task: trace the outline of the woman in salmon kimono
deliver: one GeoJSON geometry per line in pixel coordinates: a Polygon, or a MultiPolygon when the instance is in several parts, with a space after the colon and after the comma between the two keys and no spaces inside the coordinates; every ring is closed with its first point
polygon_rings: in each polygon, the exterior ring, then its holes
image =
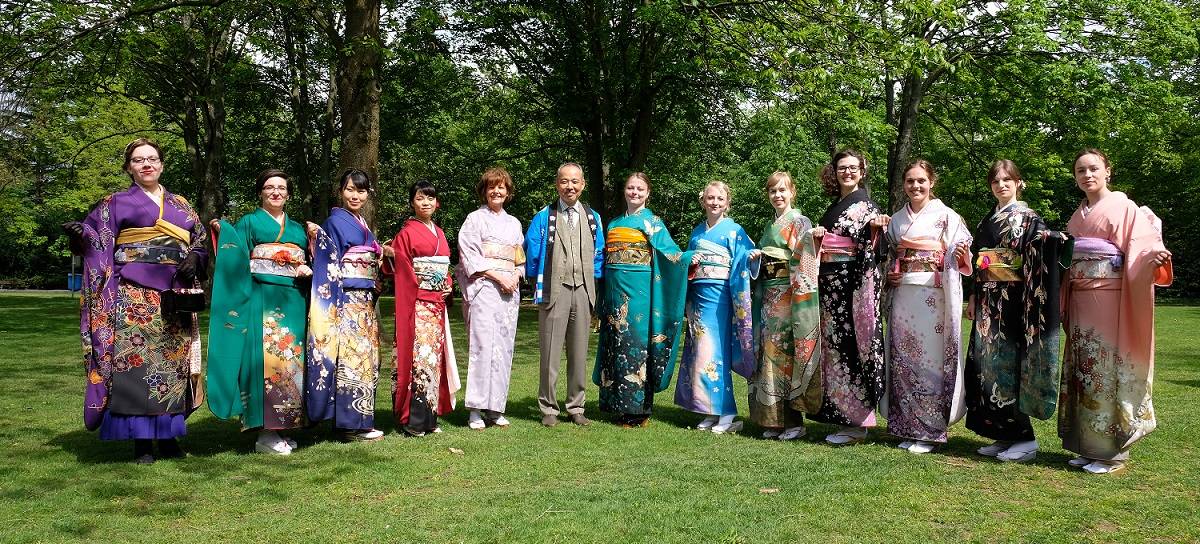
{"type": "Polygon", "coordinates": [[[410,190],[410,203],[414,212],[390,243],[395,260],[385,264],[385,272],[393,274],[395,291],[396,343],[396,361],[393,379],[393,412],[402,431],[411,436],[421,436],[431,432],[440,432],[437,417],[451,412],[455,403],[455,395],[460,386],[445,301],[452,288],[449,244],[441,228],[434,224],[432,217],[438,207],[437,190],[429,181],[418,181],[410,190]]]}
{"type": "Polygon", "coordinates": [[[1109,473],[1124,469],[1133,444],[1154,430],[1156,423],[1151,397],[1154,361],[1154,298],[1156,286],[1168,286],[1173,278],[1171,255],[1162,242],[1159,219],[1147,208],[1140,208],[1123,193],[1110,190],[1111,163],[1100,150],[1087,149],[1078,153],[1073,166],[1075,181],[1086,197],[1068,221],[1067,232],[1076,238],[1067,288],[1062,292],[1064,330],[1066,334],[1057,430],[1065,449],[1078,455],[1069,463],[1095,475],[1109,473]]]}
{"type": "Polygon", "coordinates": [[[307,299],[312,271],[307,264],[307,234],[301,224],[289,218],[284,210],[289,194],[288,174],[276,169],[268,169],[258,175],[255,187],[263,206],[242,218],[235,225],[216,220],[211,221],[217,244],[210,320],[207,377],[209,409],[221,420],[240,416],[243,430],[259,430],[255,451],[278,455],[288,455],[296,445],[295,441],[281,436],[278,431],[299,428],[305,421],[303,409],[305,332],[307,320],[307,299]]]}
{"type": "Polygon", "coordinates": [[[604,290],[598,310],[600,331],[593,382],[600,387],[600,410],[617,414],[616,424],[626,427],[647,426],[653,406],[655,393],[665,390],[670,384],[682,326],[687,289],[687,272],[692,254],[680,252],[662,221],[645,206],[650,194],[649,179],[644,173],[636,172],[625,181],[624,192],[627,212],[608,223],[605,243],[604,290]]]}
{"type": "Polygon", "coordinates": [[[727,185],[719,180],[709,183],[700,195],[706,218],[692,232],[687,251],[694,251],[685,307],[686,327],[681,365],[674,403],[690,411],[706,415],[696,428],[720,434],[736,432],[742,428],[742,421],[735,421],[737,410],[733,394],[733,373],[749,378],[755,366],[753,341],[751,292],[749,283],[748,254],[755,247],[742,227],[726,216],[731,196],[727,185]]]}
{"type": "Polygon", "coordinates": [[[948,427],[965,415],[964,394],[964,360],[961,353],[962,276],[972,274],[970,254],[971,236],[962,218],[932,194],[938,179],[932,165],[922,159],[905,167],[904,188],[909,202],[891,218],[886,234],[890,249],[888,284],[891,291],[887,308],[887,386],[880,412],[887,418],[888,432],[903,439],[899,447],[915,454],[927,453],[947,440],[948,427]]]}
{"type": "Polygon", "coordinates": [[[821,182],[827,194],[835,200],[824,213],[814,234],[820,241],[821,361],[820,376],[823,396],[821,409],[809,417],[817,421],[838,425],[841,429],[825,438],[832,445],[846,445],[861,442],[867,437],[867,429],[876,425],[875,411],[883,391],[884,372],[883,365],[882,322],[880,318],[880,295],[883,287],[878,250],[879,227],[886,225],[886,217],[871,199],[865,183],[868,173],[868,163],[859,151],[848,149],[836,154],[822,173],[821,182]]]}
{"type": "Polygon", "coordinates": [[[1039,448],[1030,418],[1047,419],[1053,415],[1058,396],[1059,374],[1061,363],[1059,289],[1063,270],[1070,263],[1071,239],[1062,233],[1049,230],[1038,214],[1018,199],[1024,184],[1018,167],[1011,160],[999,160],[989,170],[988,183],[998,203],[980,222],[973,246],[975,255],[975,279],[967,309],[967,318],[974,320],[966,362],[967,428],[996,442],[977,450],[979,454],[1003,461],[1026,462],[1033,460],[1039,448]]]}
{"type": "Polygon", "coordinates": [[[817,284],[819,269],[818,245],[813,237],[811,221],[798,210],[791,207],[796,188],[787,172],[775,172],[767,179],[766,192],[775,213],[774,221],[766,226],[756,249],[749,252],[751,277],[756,280],[754,294],[754,336],[757,348],[756,367],[748,386],[750,414],[752,420],[764,428],[763,438],[793,441],[805,433],[803,414],[819,411],[821,403],[820,373],[820,315],[817,284]]]}
{"type": "Polygon", "coordinates": [[[510,175],[504,168],[494,167],[486,170],[476,185],[476,192],[483,204],[468,215],[457,236],[459,261],[456,272],[463,298],[462,305],[469,341],[467,381],[464,403],[469,410],[468,428],[481,431],[490,424],[503,429],[511,424],[504,414],[508,397],[520,302],[520,282],[524,275],[525,254],[522,248],[524,237],[520,221],[506,212],[504,206],[513,199],[515,189],[510,175]]]}
{"type": "Polygon", "coordinates": [[[184,457],[176,439],[186,434],[186,418],[203,400],[200,384],[201,345],[196,313],[163,307],[182,289],[196,290],[207,260],[207,231],[194,210],[183,197],[170,193],[160,183],[163,164],[160,146],[152,141],[141,137],[125,147],[124,169],[132,181],[128,190],[109,195],[99,202],[84,221],[64,224],[73,252],[83,256],[84,266],[80,328],[85,356],[86,383],[84,405],[84,424],[89,431],[99,429],[100,440],[134,440],[134,460],[141,465],[156,462],[155,440],[158,458],[184,457]]]}
{"type": "Polygon", "coordinates": [[[310,422],[330,421],[343,440],[372,441],[382,439],[383,433],[374,427],[374,408],[379,369],[379,319],[375,308],[378,292],[380,258],[391,250],[380,246],[361,213],[374,191],[371,179],[361,170],[349,169],[338,178],[343,207],[332,209],[330,216],[321,228],[309,222],[309,236],[312,244],[313,276],[310,300],[305,381],[305,404],[310,422]]]}

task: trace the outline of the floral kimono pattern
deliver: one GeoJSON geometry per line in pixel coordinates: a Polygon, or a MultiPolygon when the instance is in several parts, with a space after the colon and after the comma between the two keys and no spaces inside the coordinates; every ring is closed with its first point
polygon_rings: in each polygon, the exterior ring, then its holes
{"type": "Polygon", "coordinates": [[[817,283],[819,272],[819,247],[812,235],[811,221],[795,209],[786,212],[766,227],[758,244],[763,253],[751,266],[751,275],[756,280],[754,294],[754,333],[757,349],[757,365],[748,387],[751,420],[764,427],[777,428],[803,425],[803,412],[817,412],[821,405],[820,368],[820,316],[817,283]]]}
{"type": "Polygon", "coordinates": [[[1067,288],[1062,291],[1066,337],[1059,404],[1058,431],[1065,449],[1093,460],[1127,460],[1131,445],[1154,430],[1156,423],[1151,397],[1154,361],[1154,333],[1153,318],[1155,286],[1168,286],[1174,277],[1170,261],[1158,268],[1152,263],[1156,253],[1164,248],[1156,217],[1146,208],[1139,208],[1122,192],[1112,192],[1089,209],[1084,201],[1068,221],[1067,232],[1076,238],[1067,288]]]}
{"type": "Polygon", "coordinates": [[[966,428],[992,440],[1016,442],[1035,440],[1030,418],[1047,419],[1053,415],[1058,395],[1060,360],[1060,324],[1059,295],[1062,272],[1070,263],[1072,240],[1063,233],[1050,231],[1039,216],[1023,202],[1015,202],[1001,210],[995,208],[980,222],[973,247],[976,256],[973,292],[976,307],[966,362],[966,428]]]}
{"type": "Polygon", "coordinates": [[[865,188],[860,188],[832,204],[818,223],[828,232],[822,241],[819,283],[821,322],[821,361],[820,372],[823,395],[821,409],[810,416],[813,420],[845,426],[875,426],[875,408],[883,392],[884,373],[880,297],[882,285],[876,234],[869,223],[882,212],[871,200],[865,188]],[[833,251],[830,234],[849,240],[850,251],[833,251]]]}
{"type": "Polygon", "coordinates": [[[954,253],[956,246],[970,244],[972,239],[962,218],[938,199],[932,199],[917,213],[907,206],[893,216],[887,230],[892,270],[902,274],[899,285],[892,288],[888,307],[887,360],[887,389],[881,412],[887,419],[889,433],[903,438],[933,442],[946,442],[948,428],[965,414],[964,400],[963,361],[961,351],[962,275],[971,275],[970,257],[955,260],[954,253]]]}
{"type": "Polygon", "coordinates": [[[733,392],[732,373],[749,377],[754,369],[752,310],[747,253],[755,247],[741,226],[730,219],[724,218],[711,228],[703,222],[694,229],[687,250],[701,253],[701,261],[692,267],[685,308],[686,326],[681,364],[674,403],[692,412],[711,415],[728,415],[737,413],[733,392]]]}

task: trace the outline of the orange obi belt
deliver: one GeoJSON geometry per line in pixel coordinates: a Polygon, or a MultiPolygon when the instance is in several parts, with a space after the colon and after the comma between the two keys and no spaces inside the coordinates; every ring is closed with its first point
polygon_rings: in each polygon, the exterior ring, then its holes
{"type": "Polygon", "coordinates": [[[306,263],[305,250],[296,245],[289,243],[263,243],[255,246],[252,250],[250,256],[250,273],[275,275],[289,277],[299,277],[298,268],[306,263]]]}
{"type": "Polygon", "coordinates": [[[605,243],[605,263],[611,265],[619,264],[649,266],[651,262],[650,246],[648,240],[642,231],[626,227],[613,227],[607,233],[605,243]]]}

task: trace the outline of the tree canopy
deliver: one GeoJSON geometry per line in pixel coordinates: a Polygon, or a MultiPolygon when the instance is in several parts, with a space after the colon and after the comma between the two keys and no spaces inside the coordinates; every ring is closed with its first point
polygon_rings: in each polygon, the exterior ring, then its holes
{"type": "MultiPolygon", "coordinates": [[[[1200,4],[1178,0],[1022,0],[1004,3],[979,0],[806,1],[668,0],[516,1],[330,0],[29,0],[0,6],[0,213],[0,250],[14,257],[0,264],[0,278],[17,285],[59,286],[70,262],[59,224],[82,216],[99,197],[129,184],[120,169],[122,145],[140,135],[158,139],[166,148],[164,184],[194,201],[204,218],[245,214],[257,205],[252,179],[262,168],[281,167],[292,175],[290,214],[319,222],[336,202],[332,182],[342,168],[359,167],[378,177],[373,222],[385,239],[408,213],[408,187],[419,178],[438,183],[443,205],[438,217],[450,236],[477,203],[473,184],[487,166],[505,166],[518,184],[510,212],[524,219],[553,198],[553,171],[564,160],[584,165],[589,200],[607,218],[622,211],[621,183],[631,171],[646,171],[653,183],[650,205],[680,240],[701,217],[695,194],[709,179],[725,179],[735,192],[731,215],[755,234],[771,216],[762,185],[774,170],[789,170],[798,184],[797,206],[814,218],[828,205],[815,178],[832,153],[845,146],[862,149],[873,166],[868,180],[879,203],[896,208],[904,165],[916,157],[930,160],[939,171],[936,193],[974,225],[992,205],[985,172],[996,158],[1016,160],[1027,181],[1024,199],[1060,229],[1081,198],[1070,175],[1070,160],[1081,147],[1101,147],[1114,161],[1113,185],[1162,216],[1168,246],[1184,264],[1200,253],[1200,219],[1190,212],[1200,203],[1200,53],[1200,4]]],[[[1200,295],[1200,276],[1180,265],[1172,295],[1200,295]]]]}

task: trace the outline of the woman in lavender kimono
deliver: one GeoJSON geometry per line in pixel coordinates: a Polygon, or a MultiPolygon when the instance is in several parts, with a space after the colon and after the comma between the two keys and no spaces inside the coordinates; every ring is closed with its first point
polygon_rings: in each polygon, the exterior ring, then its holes
{"type": "Polygon", "coordinates": [[[257,210],[242,217],[235,225],[216,220],[211,222],[217,243],[209,333],[207,376],[209,408],[217,418],[228,419],[240,416],[243,430],[259,430],[255,451],[287,456],[296,446],[295,440],[280,436],[279,431],[298,428],[303,424],[304,348],[309,283],[312,272],[307,263],[307,236],[303,226],[288,217],[284,209],[289,193],[289,178],[282,170],[268,169],[259,174],[254,185],[263,205],[257,210]]]}
{"type": "Polygon", "coordinates": [[[334,429],[346,440],[371,441],[381,439],[384,433],[374,428],[374,408],[379,369],[378,317],[375,307],[378,291],[380,257],[392,253],[390,248],[380,246],[361,214],[373,191],[372,182],[365,172],[350,168],[339,177],[339,187],[343,208],[334,208],[322,227],[308,223],[313,253],[313,279],[310,302],[307,344],[305,405],[310,422],[332,420],[334,429]]]}
{"type": "Polygon", "coordinates": [[[891,294],[888,309],[888,376],[886,395],[880,411],[887,419],[889,433],[905,439],[898,447],[917,454],[927,453],[946,440],[948,427],[965,415],[963,359],[961,355],[962,275],[971,275],[970,252],[971,237],[962,218],[932,194],[938,178],[931,164],[922,159],[907,165],[904,175],[904,187],[909,203],[892,217],[886,233],[891,257],[888,279],[891,294]]]}
{"type": "Polygon", "coordinates": [[[714,180],[699,194],[706,220],[693,229],[687,251],[695,251],[692,260],[692,279],[689,283],[685,307],[686,329],[675,403],[690,411],[707,415],[696,428],[720,434],[734,432],[742,429],[742,421],[735,421],[737,410],[733,394],[732,372],[749,378],[755,366],[752,326],[751,292],[749,283],[748,256],[754,245],[742,227],[726,216],[731,200],[728,185],[714,180]]]}
{"type": "Polygon", "coordinates": [[[163,167],[161,148],[153,141],[141,137],[125,147],[124,169],[133,181],[128,190],[104,197],[84,221],[65,224],[73,252],[84,256],[84,276],[81,330],[85,354],[86,380],[84,422],[89,430],[99,429],[101,440],[134,440],[134,460],[142,464],[155,462],[154,441],[158,442],[157,458],[183,457],[176,439],[186,433],[185,417],[203,401],[199,386],[200,344],[196,314],[163,309],[163,302],[179,289],[195,289],[207,263],[206,231],[195,211],[183,197],[168,192],[159,182],[163,167]]]}
{"type": "Polygon", "coordinates": [[[519,220],[505,212],[504,207],[514,197],[514,184],[505,168],[495,167],[485,171],[476,186],[476,192],[483,205],[468,215],[458,234],[459,262],[456,271],[463,296],[463,312],[469,337],[469,353],[465,405],[470,411],[468,427],[475,430],[482,430],[490,423],[499,427],[507,427],[510,423],[504,416],[509,388],[520,298],[520,281],[524,276],[523,231],[519,220]]]}
{"type": "Polygon", "coordinates": [[[864,184],[868,174],[868,164],[862,154],[854,150],[844,150],[834,155],[822,173],[821,182],[827,194],[835,200],[825,212],[814,231],[814,236],[821,239],[820,292],[822,347],[820,375],[823,397],[821,409],[810,417],[814,420],[841,426],[840,430],[825,437],[827,442],[834,445],[846,445],[860,442],[866,438],[868,428],[876,425],[875,411],[883,391],[883,367],[882,326],[879,304],[882,287],[877,246],[878,227],[886,225],[886,217],[872,200],[864,184]]]}
{"type": "Polygon", "coordinates": [[[1063,268],[1071,262],[1071,239],[1062,233],[1049,230],[1039,215],[1018,199],[1024,184],[1018,167],[1010,159],[994,162],[987,179],[998,204],[980,222],[974,244],[976,277],[967,307],[967,318],[974,320],[966,362],[967,428],[996,442],[977,450],[979,454],[1003,461],[1026,462],[1034,459],[1039,447],[1030,418],[1047,419],[1053,415],[1058,397],[1060,358],[1060,322],[1059,291],[1063,268]]]}

